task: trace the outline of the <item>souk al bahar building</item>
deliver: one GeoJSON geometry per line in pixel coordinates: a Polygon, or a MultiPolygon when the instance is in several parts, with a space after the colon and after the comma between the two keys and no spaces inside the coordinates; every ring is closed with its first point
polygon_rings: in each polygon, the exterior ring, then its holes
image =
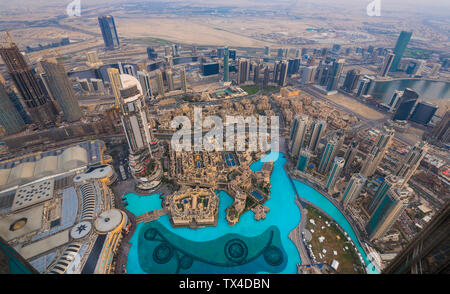
{"type": "Polygon", "coordinates": [[[136,184],[136,191],[148,191],[156,189],[161,183],[162,175],[162,165],[159,159],[155,156],[159,151],[159,145],[157,141],[152,138],[149,122],[148,106],[146,105],[141,85],[135,77],[127,74],[120,74],[121,85],[119,90],[120,94],[120,104],[121,118],[129,148],[129,165],[131,172],[136,184]]]}
{"type": "Polygon", "coordinates": [[[169,219],[174,227],[188,227],[195,228],[207,226],[216,226],[218,216],[219,198],[212,188],[198,188],[184,187],[183,189],[169,196],[165,199],[166,207],[170,216],[169,219]]]}

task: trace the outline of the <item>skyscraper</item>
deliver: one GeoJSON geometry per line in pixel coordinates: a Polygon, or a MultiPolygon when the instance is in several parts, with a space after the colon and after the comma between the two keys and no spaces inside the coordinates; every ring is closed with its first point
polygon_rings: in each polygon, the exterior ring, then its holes
{"type": "Polygon", "coordinates": [[[342,144],[344,138],[342,134],[337,133],[332,136],[334,137],[329,138],[322,153],[321,159],[319,164],[318,171],[323,174],[327,173],[342,144]]]}
{"type": "Polygon", "coordinates": [[[263,86],[267,86],[269,82],[270,78],[270,74],[269,67],[267,66],[265,66],[264,71],[263,86]]]}
{"type": "Polygon", "coordinates": [[[228,48],[224,48],[224,55],[223,59],[224,69],[224,82],[229,82],[229,50],[228,48]]]}
{"type": "Polygon", "coordinates": [[[389,126],[385,126],[378,136],[375,143],[372,147],[368,155],[367,154],[366,160],[363,165],[361,172],[364,176],[369,177],[373,175],[381,162],[387,150],[390,146],[395,132],[393,128],[389,126]]]}
{"type": "Polygon", "coordinates": [[[344,169],[346,169],[351,166],[351,164],[353,161],[355,157],[358,152],[358,142],[354,141],[352,141],[349,145],[344,155],[344,158],[345,162],[344,169]]]}
{"type": "Polygon", "coordinates": [[[403,178],[398,177],[394,175],[388,175],[384,180],[371,200],[368,205],[368,211],[369,213],[373,213],[373,212],[379,203],[384,197],[389,190],[390,189],[396,187],[400,187],[403,182],[403,178]]]}
{"type": "Polygon", "coordinates": [[[270,47],[269,46],[265,46],[264,49],[264,55],[266,56],[270,56],[270,47]]]}
{"type": "Polygon", "coordinates": [[[238,77],[237,82],[238,84],[242,84],[246,82],[248,80],[250,71],[250,64],[248,60],[244,58],[240,58],[238,64],[238,77]]]}
{"type": "Polygon", "coordinates": [[[445,114],[433,129],[432,136],[434,140],[439,141],[445,144],[449,142],[450,142],[450,110],[448,110],[445,114]]]}
{"type": "Polygon", "coordinates": [[[326,188],[330,191],[334,190],[334,189],[336,182],[339,178],[341,173],[344,166],[345,160],[341,157],[335,157],[329,173],[328,178],[326,184],[326,188]]]}
{"type": "Polygon", "coordinates": [[[158,92],[160,96],[164,96],[165,94],[165,89],[164,85],[163,78],[161,70],[157,70],[156,72],[157,84],[158,88],[158,92]]]}
{"type": "Polygon", "coordinates": [[[253,83],[254,81],[255,85],[258,85],[260,81],[259,75],[260,77],[260,72],[261,66],[259,64],[255,63],[253,65],[253,83]]]}
{"type": "Polygon", "coordinates": [[[291,143],[290,148],[292,157],[297,157],[303,145],[308,127],[309,117],[305,115],[296,115],[294,118],[290,136],[291,143]]]}
{"type": "Polygon", "coordinates": [[[422,140],[414,146],[409,152],[398,167],[396,171],[395,170],[395,175],[404,178],[403,186],[408,183],[408,182],[415,172],[420,164],[420,163],[426,154],[429,148],[428,144],[422,140]]]}
{"type": "Polygon", "coordinates": [[[400,99],[399,105],[396,111],[393,116],[393,120],[407,120],[419,97],[419,94],[411,89],[407,88],[403,91],[403,95],[400,99]]]}
{"type": "Polygon", "coordinates": [[[72,83],[69,80],[66,72],[64,66],[61,61],[54,58],[49,58],[41,61],[41,65],[47,75],[48,85],[53,96],[58,103],[63,113],[64,118],[69,122],[72,122],[80,120],[82,116],[82,113],[73,89],[72,83]]]}
{"type": "Polygon", "coordinates": [[[408,187],[404,189],[397,187],[394,188],[389,190],[379,202],[377,206],[374,210],[366,226],[366,231],[368,234],[370,240],[378,239],[384,236],[387,231],[389,231],[393,224],[395,223],[406,208],[409,202],[409,198],[411,193],[412,193],[412,189],[408,187]]]}
{"type": "Polygon", "coordinates": [[[397,71],[398,66],[403,56],[412,35],[412,32],[402,31],[399,36],[396,43],[394,51],[395,56],[390,69],[391,72],[397,71]]]}
{"type": "Polygon", "coordinates": [[[365,95],[366,95],[369,89],[371,81],[370,79],[365,77],[359,81],[359,84],[356,95],[354,96],[359,97],[365,95]]]}
{"type": "Polygon", "coordinates": [[[326,130],[327,124],[326,120],[322,119],[317,119],[313,121],[312,126],[311,136],[308,147],[311,152],[315,152],[317,150],[318,144],[319,142],[326,130]]]}
{"type": "Polygon", "coordinates": [[[362,174],[358,173],[353,175],[352,176],[345,189],[342,198],[342,203],[344,207],[346,207],[350,204],[353,203],[356,198],[360,195],[361,191],[364,186],[366,179],[362,174]]]}
{"type": "Polygon", "coordinates": [[[384,274],[449,274],[450,270],[448,261],[450,258],[450,252],[449,248],[450,240],[450,201],[447,201],[444,205],[424,228],[414,236],[414,237],[390,263],[383,271],[384,274]]]}
{"type": "Polygon", "coordinates": [[[115,68],[108,68],[107,71],[111,88],[115,98],[115,104],[116,106],[120,105],[121,101],[120,92],[120,88],[122,88],[122,83],[120,77],[119,70],[115,68]]]}
{"type": "Polygon", "coordinates": [[[16,109],[7,92],[3,85],[0,82],[0,124],[5,130],[9,134],[13,134],[17,133],[21,131],[25,128],[25,123],[17,109],[16,109]]]}
{"type": "Polygon", "coordinates": [[[129,64],[127,64],[123,66],[123,73],[126,74],[131,75],[135,77],[137,77],[136,71],[133,65],[129,64]]]}
{"type": "Polygon", "coordinates": [[[283,60],[281,64],[280,73],[280,75],[278,80],[278,84],[281,88],[282,87],[286,86],[287,80],[288,66],[288,62],[285,60],[283,60]]]}
{"type": "Polygon", "coordinates": [[[49,99],[45,94],[44,90],[38,81],[32,70],[26,62],[15,43],[11,43],[9,47],[1,46],[0,49],[0,54],[8,69],[8,71],[22,97],[27,109],[30,114],[32,121],[43,127],[52,124],[55,120],[55,116],[52,110],[49,99]]]}
{"type": "Polygon", "coordinates": [[[303,68],[302,73],[301,81],[299,82],[306,84],[314,83],[314,78],[317,67],[318,66],[308,66],[303,68]]]}
{"type": "Polygon", "coordinates": [[[187,86],[186,71],[184,66],[183,65],[180,69],[180,76],[181,88],[185,94],[187,91],[187,86]]]}
{"type": "Polygon", "coordinates": [[[169,91],[173,91],[174,89],[173,73],[172,72],[170,69],[167,69],[165,72],[167,84],[168,85],[168,89],[169,91]]]}
{"type": "Polygon", "coordinates": [[[344,83],[342,87],[345,91],[350,92],[352,92],[356,87],[358,83],[360,76],[360,71],[358,70],[352,69],[346,73],[346,75],[344,83]]]}
{"type": "Polygon", "coordinates": [[[389,72],[395,57],[395,54],[391,52],[386,55],[384,59],[383,64],[378,74],[381,77],[386,77],[389,72]]]}
{"type": "Polygon", "coordinates": [[[102,15],[104,16],[99,16],[98,19],[103,38],[105,46],[106,49],[110,50],[114,49],[119,48],[120,45],[118,36],[115,24],[114,19],[111,15],[102,15]]]}
{"type": "Polygon", "coordinates": [[[421,101],[420,103],[419,101],[411,114],[409,120],[419,124],[426,125],[430,122],[433,117],[438,109],[438,106],[434,104],[430,103],[426,101],[421,101]]]}
{"type": "Polygon", "coordinates": [[[137,77],[139,81],[142,88],[144,97],[146,98],[150,98],[153,96],[151,86],[150,80],[150,76],[147,71],[143,70],[145,71],[138,71],[137,73],[137,77]]]}
{"type": "Polygon", "coordinates": [[[343,69],[345,61],[344,59],[339,59],[333,63],[333,65],[329,74],[329,80],[327,85],[327,89],[328,91],[332,91],[336,89],[339,81],[339,79],[343,69]]]}
{"type": "Polygon", "coordinates": [[[160,165],[153,158],[151,146],[153,141],[149,126],[149,121],[148,108],[144,98],[142,89],[140,83],[135,77],[125,74],[119,75],[123,86],[120,90],[121,100],[120,110],[121,112],[121,118],[129,149],[129,166],[137,188],[140,190],[148,190],[153,189],[161,183],[161,178],[162,174],[160,165]]]}

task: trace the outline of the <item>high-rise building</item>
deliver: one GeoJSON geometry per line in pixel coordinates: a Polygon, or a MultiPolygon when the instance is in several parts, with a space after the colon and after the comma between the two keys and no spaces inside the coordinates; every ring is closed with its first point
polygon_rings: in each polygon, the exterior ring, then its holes
{"type": "Polygon", "coordinates": [[[149,126],[147,108],[146,104],[143,98],[141,85],[137,79],[130,75],[122,74],[120,76],[123,87],[120,88],[121,102],[121,110],[122,120],[128,143],[130,152],[135,154],[144,149],[151,150],[151,140],[152,142],[149,126]]]}
{"type": "Polygon", "coordinates": [[[104,84],[102,79],[99,79],[91,78],[90,81],[93,87],[94,91],[98,92],[99,93],[105,93],[105,89],[104,84]]]}
{"type": "Polygon", "coordinates": [[[140,83],[141,87],[143,91],[143,95],[145,98],[149,98],[153,97],[151,85],[150,80],[150,76],[148,72],[144,70],[145,71],[138,71],[137,73],[137,77],[140,83]]]}
{"type": "Polygon", "coordinates": [[[82,113],[73,89],[73,85],[69,80],[65,69],[63,63],[55,58],[49,58],[41,61],[41,65],[45,72],[47,76],[48,84],[50,91],[60,107],[63,113],[64,118],[69,122],[72,122],[80,120],[82,116],[82,113]]]}
{"type": "Polygon", "coordinates": [[[324,148],[319,165],[318,170],[320,173],[325,174],[327,173],[335,157],[343,143],[344,137],[342,134],[337,133],[332,136],[332,137],[328,139],[327,143],[324,148]]]}
{"type": "Polygon", "coordinates": [[[403,182],[402,186],[406,185],[415,172],[428,151],[429,147],[427,143],[423,141],[418,143],[410,150],[396,170],[394,175],[404,178],[404,182],[403,182]]]}
{"type": "Polygon", "coordinates": [[[382,184],[378,187],[378,189],[368,205],[368,211],[371,215],[375,209],[378,205],[380,201],[384,198],[389,189],[396,187],[400,187],[403,183],[404,179],[394,175],[388,175],[384,180],[382,184]]]}
{"type": "Polygon", "coordinates": [[[16,44],[11,42],[8,47],[4,46],[0,46],[0,54],[7,67],[9,73],[12,78],[17,89],[22,97],[27,110],[30,114],[32,121],[43,127],[53,124],[55,120],[55,116],[52,109],[51,103],[48,97],[46,97],[44,90],[38,81],[33,71],[26,62],[24,57],[20,52],[16,44]]]}
{"type": "Polygon", "coordinates": [[[307,66],[303,68],[301,80],[300,82],[304,84],[307,84],[314,83],[315,71],[316,73],[317,66],[307,66]]]}
{"type": "Polygon", "coordinates": [[[244,58],[240,58],[238,64],[238,77],[237,82],[238,84],[242,84],[246,82],[248,80],[250,71],[250,65],[249,60],[248,60],[244,58]]]}
{"type": "Polygon", "coordinates": [[[156,188],[161,182],[162,173],[158,164],[153,161],[157,160],[153,158],[151,147],[154,141],[150,132],[148,108],[146,103],[140,83],[135,77],[125,74],[120,75],[123,87],[120,89],[121,101],[120,109],[122,122],[126,137],[129,149],[129,166],[137,187],[139,190],[148,190],[156,188]]]}
{"type": "Polygon", "coordinates": [[[180,69],[180,76],[181,88],[185,94],[187,91],[187,86],[186,71],[184,66],[183,65],[180,69]]]}
{"type": "Polygon", "coordinates": [[[263,86],[267,86],[270,80],[270,74],[269,67],[267,66],[265,66],[264,71],[263,86]]]}
{"type": "Polygon", "coordinates": [[[157,84],[158,88],[158,92],[160,96],[164,96],[165,94],[165,89],[164,85],[163,76],[161,70],[157,70],[156,73],[157,84]]]}
{"type": "Polygon", "coordinates": [[[352,92],[356,87],[358,83],[360,76],[360,71],[358,70],[352,69],[346,73],[346,75],[343,86],[341,87],[347,92],[352,92]]]}
{"type": "Polygon", "coordinates": [[[270,47],[269,46],[265,46],[264,49],[264,55],[266,56],[270,56],[270,47]]]}
{"type": "Polygon", "coordinates": [[[120,105],[120,99],[121,101],[120,92],[120,88],[122,88],[122,85],[120,77],[119,70],[115,68],[108,68],[107,71],[111,88],[115,98],[115,104],[116,106],[120,105]]]}
{"type": "Polygon", "coordinates": [[[137,77],[136,71],[134,66],[130,64],[127,64],[123,66],[123,70],[124,74],[133,75],[131,76],[137,77]]]}
{"type": "Polygon", "coordinates": [[[234,49],[230,49],[228,50],[229,54],[229,58],[233,60],[236,60],[237,54],[236,55],[236,50],[234,49]]]}
{"type": "Polygon", "coordinates": [[[152,47],[147,47],[147,51],[148,59],[155,60],[153,59],[157,59],[158,55],[154,48],[152,47]]]}
{"type": "Polygon", "coordinates": [[[173,91],[174,89],[173,73],[172,72],[170,69],[168,69],[165,71],[167,86],[168,84],[168,89],[169,91],[173,91]]]}
{"type": "Polygon", "coordinates": [[[438,106],[434,104],[424,101],[420,101],[417,105],[413,111],[409,119],[411,121],[418,123],[418,124],[427,125],[431,120],[438,109],[438,106]]]}
{"type": "Polygon", "coordinates": [[[402,31],[399,36],[396,43],[394,51],[395,56],[390,69],[391,72],[397,71],[398,66],[403,56],[412,35],[412,32],[402,31]]]}
{"type": "Polygon", "coordinates": [[[400,101],[400,99],[403,95],[403,91],[401,91],[395,90],[393,95],[392,97],[387,104],[388,107],[390,112],[394,112],[397,108],[400,101]]]}
{"type": "Polygon", "coordinates": [[[103,63],[99,60],[98,55],[96,51],[89,51],[87,52],[86,53],[87,61],[87,65],[90,67],[95,68],[101,66],[103,63]]]}
{"type": "Polygon", "coordinates": [[[386,55],[384,59],[383,64],[378,74],[381,77],[385,77],[387,76],[389,72],[395,57],[395,54],[391,52],[386,55]]]}
{"type": "Polygon", "coordinates": [[[169,46],[165,46],[164,49],[164,56],[167,57],[171,56],[171,47],[169,46]]]}
{"type": "Polygon", "coordinates": [[[346,207],[352,203],[353,203],[360,194],[364,186],[366,181],[366,177],[365,176],[359,173],[352,175],[343,193],[342,199],[342,203],[344,207],[346,207]]]}
{"type": "Polygon", "coordinates": [[[403,249],[388,265],[382,272],[385,274],[450,274],[449,262],[450,254],[449,246],[450,242],[450,201],[447,201],[444,205],[424,228],[414,236],[414,237],[403,249]]]}
{"type": "Polygon", "coordinates": [[[288,75],[290,75],[298,73],[300,65],[300,59],[298,58],[294,58],[296,59],[289,59],[288,62],[288,75]]]}
{"type": "Polygon", "coordinates": [[[334,189],[336,182],[339,178],[345,163],[345,160],[341,157],[335,157],[329,173],[326,185],[327,190],[330,191],[334,190],[334,189]]]}
{"type": "Polygon", "coordinates": [[[373,175],[380,164],[387,150],[390,146],[395,132],[393,128],[389,126],[385,126],[378,136],[375,143],[372,147],[370,151],[362,168],[361,172],[364,176],[369,177],[373,175]]]}
{"type": "Polygon", "coordinates": [[[294,118],[290,136],[291,145],[290,146],[291,156],[293,157],[297,157],[303,145],[305,139],[309,121],[309,117],[305,115],[296,115],[294,118]]]}
{"type": "Polygon", "coordinates": [[[407,88],[403,91],[403,95],[400,99],[399,105],[396,111],[393,116],[393,120],[407,120],[419,97],[418,93],[409,88],[407,88]]]}
{"type": "Polygon", "coordinates": [[[228,48],[224,48],[224,55],[223,59],[224,69],[224,82],[229,82],[229,50],[228,48]]]}
{"type": "Polygon", "coordinates": [[[283,60],[281,64],[280,73],[280,75],[278,80],[278,84],[281,88],[282,87],[286,86],[287,82],[288,64],[289,63],[285,60],[283,60]]]}
{"type": "Polygon", "coordinates": [[[311,152],[310,151],[305,149],[301,149],[299,154],[297,164],[296,166],[297,170],[304,172],[306,172],[309,162],[309,161],[312,156],[311,152]]]}
{"type": "Polygon", "coordinates": [[[176,44],[172,44],[172,56],[174,57],[178,57],[179,55],[178,49],[178,45],[176,44]]]}
{"type": "Polygon", "coordinates": [[[329,74],[329,81],[327,85],[327,89],[328,91],[332,91],[336,89],[339,81],[340,76],[341,76],[345,61],[344,59],[339,59],[333,63],[333,65],[329,74]]]}
{"type": "Polygon", "coordinates": [[[308,149],[312,152],[316,151],[320,140],[324,134],[326,130],[327,126],[327,123],[325,119],[315,119],[312,124],[311,137],[310,137],[308,149]]]}
{"type": "Polygon", "coordinates": [[[359,97],[367,94],[368,91],[370,86],[371,80],[367,78],[364,78],[360,80],[356,95],[354,96],[359,97]]]}
{"type": "Polygon", "coordinates": [[[366,231],[368,234],[370,240],[378,239],[384,236],[390,229],[394,223],[395,223],[406,208],[409,202],[409,197],[412,192],[411,188],[407,187],[403,189],[398,187],[396,187],[389,190],[379,202],[377,206],[374,210],[366,226],[366,231]]]}
{"type": "Polygon", "coordinates": [[[344,155],[345,165],[344,164],[344,169],[346,169],[351,166],[351,164],[354,160],[355,157],[358,152],[358,142],[354,141],[352,141],[349,145],[344,155]]]}
{"type": "Polygon", "coordinates": [[[119,48],[120,45],[118,36],[114,19],[111,15],[103,15],[98,17],[98,19],[103,38],[105,46],[106,49],[110,50],[119,48]]]}
{"type": "Polygon", "coordinates": [[[21,131],[25,128],[25,123],[17,109],[15,107],[2,83],[0,83],[0,126],[2,126],[8,134],[13,134],[17,133],[21,131]]]}
{"type": "Polygon", "coordinates": [[[255,63],[253,65],[254,74],[253,72],[253,83],[254,81],[255,85],[258,85],[260,82],[260,72],[261,66],[259,64],[255,63]]]}
{"type": "Polygon", "coordinates": [[[449,109],[433,129],[432,136],[432,138],[436,141],[437,141],[441,142],[445,144],[450,142],[450,110],[449,109]]]}

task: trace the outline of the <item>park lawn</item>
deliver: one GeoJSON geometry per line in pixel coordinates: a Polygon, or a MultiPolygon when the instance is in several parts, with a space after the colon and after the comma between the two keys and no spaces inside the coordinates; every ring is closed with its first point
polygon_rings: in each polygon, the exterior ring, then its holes
{"type": "Polygon", "coordinates": [[[364,272],[359,259],[351,243],[346,238],[334,221],[332,221],[318,210],[309,204],[306,209],[308,210],[306,228],[309,232],[312,228],[315,233],[311,233],[312,237],[311,241],[307,243],[312,245],[312,249],[318,263],[324,262],[331,266],[333,260],[337,260],[339,264],[337,271],[338,273],[349,274],[364,273],[364,272]],[[318,238],[322,236],[326,239],[321,244],[318,238]],[[310,222],[310,219],[314,219],[315,225],[310,222]],[[330,224],[330,228],[326,225],[325,220],[330,224]],[[343,249],[346,245],[349,249],[344,251],[343,249]],[[337,255],[334,255],[333,250],[337,251],[337,255]],[[322,251],[324,249],[327,251],[324,255],[322,251]],[[323,255],[322,259],[320,258],[319,253],[323,255]],[[320,229],[323,225],[324,229],[320,229]]]}
{"type": "Polygon", "coordinates": [[[239,87],[249,94],[250,95],[256,94],[259,90],[259,87],[256,85],[244,85],[239,87]]]}

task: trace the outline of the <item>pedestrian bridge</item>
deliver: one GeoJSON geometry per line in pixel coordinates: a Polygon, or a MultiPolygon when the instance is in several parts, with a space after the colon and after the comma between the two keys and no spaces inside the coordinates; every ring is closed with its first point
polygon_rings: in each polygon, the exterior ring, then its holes
{"type": "Polygon", "coordinates": [[[167,209],[163,208],[155,210],[151,211],[150,211],[136,217],[136,223],[148,222],[153,221],[160,218],[162,216],[167,214],[168,213],[167,209]]]}

